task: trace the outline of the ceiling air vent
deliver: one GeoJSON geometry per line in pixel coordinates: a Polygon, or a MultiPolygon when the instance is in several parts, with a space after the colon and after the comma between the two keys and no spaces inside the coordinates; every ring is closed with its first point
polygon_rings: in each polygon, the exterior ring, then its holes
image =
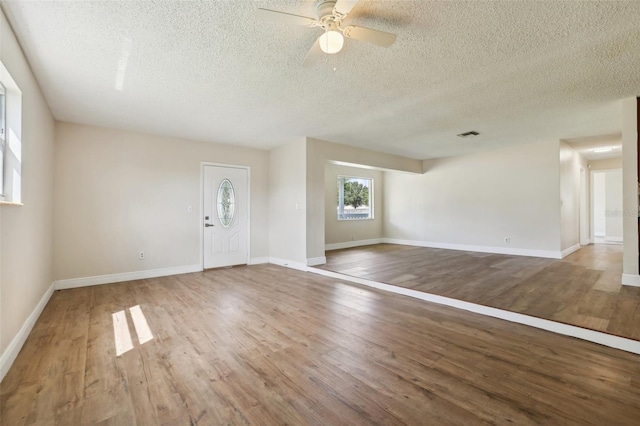
{"type": "Polygon", "coordinates": [[[480,134],[476,131],[470,131],[468,132],[462,133],[457,135],[458,137],[465,138],[472,136],[476,136],[480,134]]]}

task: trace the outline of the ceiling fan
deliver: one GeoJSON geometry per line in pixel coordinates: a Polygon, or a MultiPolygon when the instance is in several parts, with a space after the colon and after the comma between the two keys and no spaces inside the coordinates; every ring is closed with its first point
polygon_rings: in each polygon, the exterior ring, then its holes
{"type": "Polygon", "coordinates": [[[258,18],[282,23],[306,26],[310,28],[321,27],[325,32],[318,37],[308,53],[303,63],[303,67],[309,67],[316,63],[323,53],[332,54],[339,52],[343,46],[345,37],[370,43],[384,47],[390,47],[396,40],[395,34],[352,25],[343,27],[342,24],[349,13],[359,0],[318,0],[315,5],[316,19],[292,14],[265,9],[258,9],[255,14],[258,18]]]}

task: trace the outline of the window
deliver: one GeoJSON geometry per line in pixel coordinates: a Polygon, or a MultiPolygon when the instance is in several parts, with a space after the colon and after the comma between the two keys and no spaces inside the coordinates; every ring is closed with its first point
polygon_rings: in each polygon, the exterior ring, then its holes
{"type": "Polygon", "coordinates": [[[22,178],[21,174],[22,154],[21,132],[22,128],[22,93],[2,63],[0,61],[0,203],[21,204],[21,196],[22,178]]]}
{"type": "Polygon", "coordinates": [[[0,82],[0,200],[4,200],[4,164],[6,133],[6,112],[5,114],[6,106],[6,91],[4,86],[0,82]]]}
{"type": "Polygon", "coordinates": [[[337,216],[338,220],[354,220],[373,219],[373,179],[356,177],[338,176],[337,216]]]}

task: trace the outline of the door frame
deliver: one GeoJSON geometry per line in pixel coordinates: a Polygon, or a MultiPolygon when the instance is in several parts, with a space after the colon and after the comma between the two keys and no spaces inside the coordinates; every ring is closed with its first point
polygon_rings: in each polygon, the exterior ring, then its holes
{"type": "Polygon", "coordinates": [[[204,272],[204,187],[204,170],[205,166],[209,166],[229,168],[243,169],[247,170],[247,225],[247,265],[250,265],[251,253],[251,180],[251,167],[249,166],[209,162],[200,162],[200,189],[199,193],[200,197],[199,202],[200,206],[199,219],[199,258],[200,270],[204,272]]]}
{"type": "Polygon", "coordinates": [[[578,238],[580,246],[584,246],[591,243],[590,216],[591,214],[589,204],[590,197],[587,193],[587,189],[589,176],[587,174],[587,169],[581,165],[579,167],[579,209],[578,207],[579,215],[579,238],[578,238]]]}

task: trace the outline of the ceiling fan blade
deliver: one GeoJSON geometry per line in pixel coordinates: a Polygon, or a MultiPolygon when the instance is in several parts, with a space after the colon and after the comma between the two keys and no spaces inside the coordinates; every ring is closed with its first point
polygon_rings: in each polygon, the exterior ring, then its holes
{"type": "Polygon", "coordinates": [[[343,18],[347,15],[358,2],[360,0],[337,0],[337,1],[334,7],[334,14],[338,15],[343,18]]]}
{"type": "Polygon", "coordinates": [[[343,31],[344,36],[350,38],[374,44],[383,47],[389,47],[394,43],[397,37],[395,34],[380,31],[362,27],[352,26],[347,26],[343,31]]]}
{"type": "Polygon", "coordinates": [[[258,8],[255,13],[255,16],[260,19],[276,22],[288,24],[299,25],[309,27],[314,27],[318,25],[318,21],[316,19],[287,13],[264,9],[258,8]]]}
{"type": "Polygon", "coordinates": [[[315,64],[318,60],[323,54],[323,51],[321,50],[319,36],[311,48],[308,52],[303,63],[303,67],[310,67],[315,64]]]}

